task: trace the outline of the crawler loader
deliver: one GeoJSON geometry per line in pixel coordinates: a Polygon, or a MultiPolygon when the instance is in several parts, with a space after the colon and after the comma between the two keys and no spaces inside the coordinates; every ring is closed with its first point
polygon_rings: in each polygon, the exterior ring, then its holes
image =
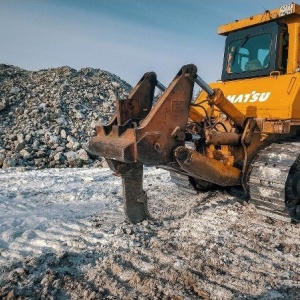
{"type": "Polygon", "coordinates": [[[189,188],[200,191],[221,187],[238,187],[249,195],[249,201],[257,205],[257,210],[266,216],[286,221],[300,222],[300,31],[300,6],[293,2],[276,9],[220,26],[217,33],[226,37],[221,80],[208,85],[205,81],[198,76],[196,65],[190,64],[182,67],[167,88],[158,81],[155,72],[147,72],[132,90],[127,98],[117,100],[115,113],[106,126],[96,126],[96,136],[92,138],[89,144],[89,152],[105,158],[114,174],[122,177],[125,212],[130,222],[137,223],[149,217],[147,206],[147,196],[143,188],[143,165],[161,167],[170,171],[172,180],[185,189],[189,188]],[[154,91],[157,86],[162,92],[157,102],[153,105],[154,91]],[[202,88],[195,101],[193,97],[194,83],[202,88]]]}

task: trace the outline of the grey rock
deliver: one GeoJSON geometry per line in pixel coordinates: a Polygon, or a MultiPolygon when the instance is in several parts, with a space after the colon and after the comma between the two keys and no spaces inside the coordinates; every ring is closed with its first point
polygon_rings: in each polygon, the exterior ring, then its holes
{"type": "Polygon", "coordinates": [[[18,140],[17,139],[17,135],[15,134],[10,134],[8,138],[12,141],[18,140]]]}
{"type": "Polygon", "coordinates": [[[6,168],[15,167],[16,165],[16,160],[12,158],[5,158],[3,162],[2,168],[6,168]]]}
{"type": "Polygon", "coordinates": [[[67,138],[67,134],[65,130],[63,128],[60,133],[61,138],[66,139],[67,138]]]}
{"type": "Polygon", "coordinates": [[[58,144],[59,142],[59,137],[55,135],[50,135],[49,138],[49,143],[54,144],[58,144]]]}
{"type": "Polygon", "coordinates": [[[66,148],[71,149],[73,149],[73,143],[67,143],[66,146],[66,148]]]}
{"type": "Polygon", "coordinates": [[[58,153],[54,155],[54,160],[57,162],[64,163],[66,158],[65,157],[63,153],[62,152],[58,152],[58,153]]]}
{"type": "Polygon", "coordinates": [[[40,144],[40,141],[37,139],[36,138],[32,144],[32,147],[37,150],[40,144]]]}
{"type": "Polygon", "coordinates": [[[31,156],[31,154],[25,149],[24,149],[20,151],[20,155],[25,159],[29,159],[31,156]]]}
{"type": "Polygon", "coordinates": [[[20,143],[24,142],[24,135],[22,133],[18,133],[20,134],[17,134],[17,141],[20,143]]]}
{"type": "Polygon", "coordinates": [[[87,93],[85,96],[88,100],[92,100],[94,96],[92,93],[87,93]]]}
{"type": "Polygon", "coordinates": [[[72,136],[70,135],[67,136],[67,141],[72,144],[73,144],[78,141],[72,136]]]}
{"type": "Polygon", "coordinates": [[[47,104],[45,103],[40,103],[38,106],[38,107],[41,111],[45,111],[46,109],[47,104]]]}
{"type": "Polygon", "coordinates": [[[2,167],[34,165],[39,168],[58,166],[68,167],[88,165],[93,166],[101,166],[101,160],[95,161],[89,159],[85,150],[90,139],[95,133],[95,125],[100,123],[105,124],[115,111],[115,98],[125,98],[131,88],[128,84],[115,75],[99,69],[85,68],[77,71],[69,67],[62,67],[31,72],[15,67],[0,64],[0,76],[6,80],[1,81],[0,98],[0,149],[5,158],[1,155],[2,167]],[[64,155],[69,152],[77,154],[67,154],[68,158],[64,155]]]}
{"type": "Polygon", "coordinates": [[[108,168],[109,166],[106,160],[103,160],[100,165],[104,168],[108,168]]]}
{"type": "Polygon", "coordinates": [[[13,86],[10,90],[10,94],[18,94],[20,92],[20,88],[16,86],[13,86]]]}
{"type": "Polygon", "coordinates": [[[32,135],[30,134],[26,134],[25,138],[25,142],[29,143],[31,141],[32,135]]]}
{"type": "Polygon", "coordinates": [[[75,151],[79,149],[80,149],[81,146],[80,143],[76,142],[72,144],[72,149],[75,151]]]}
{"type": "Polygon", "coordinates": [[[2,153],[0,153],[0,166],[1,168],[5,159],[5,155],[2,153]]]}
{"type": "Polygon", "coordinates": [[[78,151],[78,155],[80,159],[84,161],[88,161],[89,159],[89,157],[86,150],[85,149],[81,149],[78,151]]]}
{"type": "Polygon", "coordinates": [[[23,141],[24,142],[20,142],[16,141],[15,144],[15,149],[18,153],[19,152],[23,149],[25,148],[25,142],[23,141]]]}
{"type": "Polygon", "coordinates": [[[119,83],[113,81],[112,83],[111,81],[111,86],[112,84],[113,88],[117,89],[121,86],[120,85],[119,83]]]}
{"type": "Polygon", "coordinates": [[[14,290],[12,290],[7,294],[6,299],[9,300],[14,300],[15,298],[15,294],[14,290]]]}
{"type": "Polygon", "coordinates": [[[68,123],[65,117],[64,116],[60,116],[60,117],[56,119],[56,122],[61,125],[67,125],[68,123]]]}
{"type": "Polygon", "coordinates": [[[79,159],[79,155],[75,152],[73,151],[69,151],[65,153],[64,154],[68,162],[74,161],[79,159]]]}
{"type": "Polygon", "coordinates": [[[6,104],[3,100],[1,103],[0,101],[0,111],[4,110],[6,108],[6,104]]]}
{"type": "Polygon", "coordinates": [[[267,291],[265,295],[264,294],[262,298],[266,300],[274,300],[287,299],[282,294],[275,290],[269,290],[271,291],[267,291]]]}
{"type": "Polygon", "coordinates": [[[39,158],[43,158],[47,156],[47,153],[45,151],[41,150],[40,150],[36,152],[36,157],[39,158]]]}

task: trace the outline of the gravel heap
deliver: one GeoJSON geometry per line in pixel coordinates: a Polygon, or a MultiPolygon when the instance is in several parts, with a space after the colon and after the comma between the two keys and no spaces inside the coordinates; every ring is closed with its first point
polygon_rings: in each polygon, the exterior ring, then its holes
{"type": "Polygon", "coordinates": [[[10,65],[0,64],[0,168],[20,166],[40,168],[55,167],[79,167],[93,164],[93,160],[90,159],[86,150],[90,137],[95,134],[95,124],[100,123],[106,123],[110,116],[115,110],[115,99],[126,97],[131,89],[130,85],[113,74],[99,69],[85,68],[78,71],[67,66],[36,71],[29,71],[10,65]]]}

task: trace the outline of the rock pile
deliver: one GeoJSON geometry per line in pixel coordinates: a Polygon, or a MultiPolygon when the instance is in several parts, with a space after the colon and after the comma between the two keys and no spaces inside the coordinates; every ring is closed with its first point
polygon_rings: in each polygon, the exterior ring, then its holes
{"type": "Polygon", "coordinates": [[[123,98],[127,96],[131,88],[127,83],[114,74],[99,69],[85,68],[77,71],[69,67],[52,68],[33,72],[25,70],[12,66],[0,64],[0,168],[19,166],[27,166],[39,168],[52,167],[79,167],[92,164],[93,161],[89,158],[86,150],[88,141],[95,132],[94,128],[97,123],[106,123],[115,109],[115,98],[123,98]]]}

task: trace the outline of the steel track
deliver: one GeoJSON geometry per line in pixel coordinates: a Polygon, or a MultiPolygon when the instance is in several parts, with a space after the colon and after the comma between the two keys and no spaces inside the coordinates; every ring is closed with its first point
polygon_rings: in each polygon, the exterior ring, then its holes
{"type": "MultiPolygon", "coordinates": [[[[291,217],[286,207],[286,190],[287,182],[291,179],[290,171],[292,167],[300,170],[300,163],[298,159],[300,152],[300,142],[289,142],[285,143],[274,143],[259,152],[257,157],[252,164],[250,174],[248,181],[248,185],[250,197],[250,202],[255,204],[259,213],[265,216],[273,218],[287,222],[291,222],[291,217]]],[[[191,193],[197,193],[197,191],[187,175],[183,173],[174,171],[170,168],[171,181],[177,185],[180,190],[191,193]]],[[[298,217],[297,218],[296,222],[299,222],[298,217]]]]}
{"type": "Polygon", "coordinates": [[[254,203],[260,213],[266,216],[289,222],[291,218],[286,208],[286,184],[291,168],[299,156],[300,152],[300,142],[290,142],[288,143],[274,143],[261,151],[259,153],[253,164],[248,183],[250,195],[250,201],[254,203]]]}
{"type": "Polygon", "coordinates": [[[189,177],[185,174],[181,173],[168,169],[168,170],[170,173],[171,178],[171,182],[175,183],[180,190],[193,194],[197,194],[198,193],[197,191],[191,183],[189,177]]]}

